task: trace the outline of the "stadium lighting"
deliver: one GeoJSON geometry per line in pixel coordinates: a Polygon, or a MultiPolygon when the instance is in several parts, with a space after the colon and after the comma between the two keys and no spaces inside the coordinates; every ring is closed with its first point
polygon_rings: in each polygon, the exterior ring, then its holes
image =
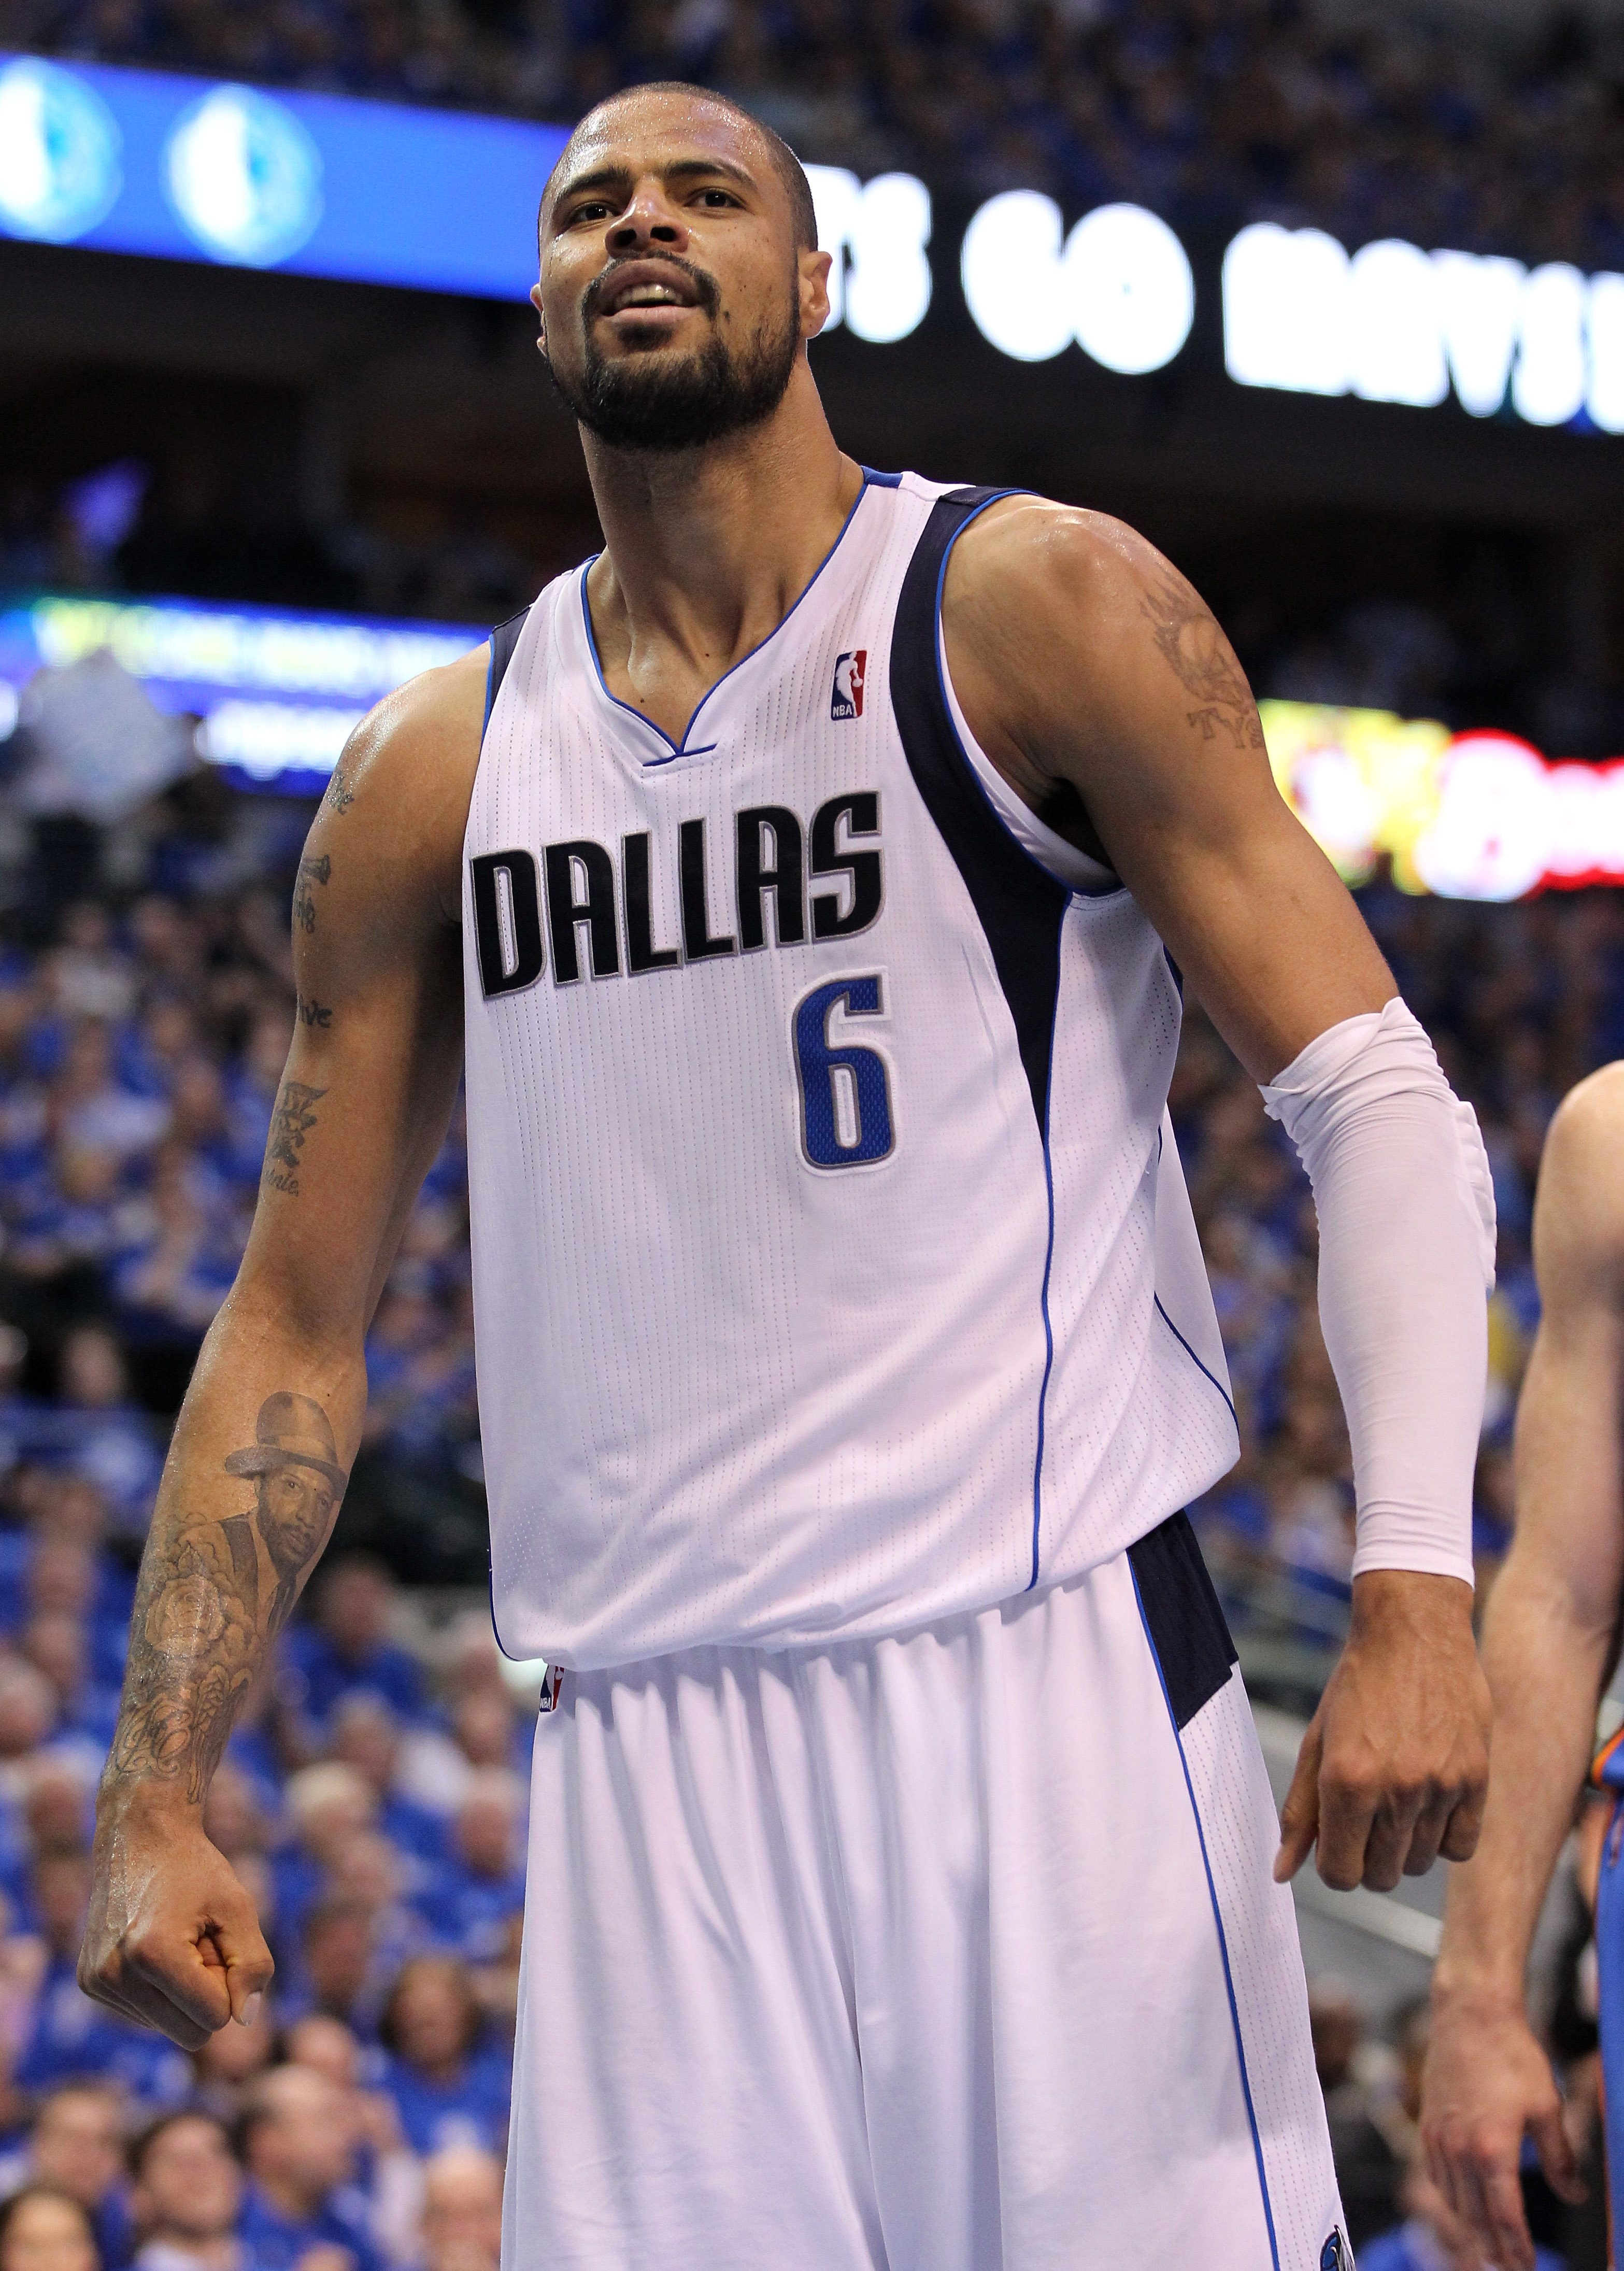
{"type": "Polygon", "coordinates": [[[971,315],[988,343],[1014,359],[1032,362],[1052,359],[1075,339],[1095,361],[1117,372],[1137,375],[1162,368],[1182,348],[1193,322],[1196,287],[1187,254],[1168,225],[1142,207],[1121,203],[1098,208],[1083,218],[1062,241],[1062,215],[1053,199],[1034,190],[1001,192],[982,205],[970,222],[961,252],[961,279],[971,315]]]}

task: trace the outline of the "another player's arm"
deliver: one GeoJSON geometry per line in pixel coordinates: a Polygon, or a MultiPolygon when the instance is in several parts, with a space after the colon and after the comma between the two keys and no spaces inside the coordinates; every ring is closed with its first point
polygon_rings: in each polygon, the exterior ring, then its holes
{"type": "Polygon", "coordinates": [[[478,656],[415,682],[371,716],[352,741],[308,841],[293,904],[297,1020],[272,1124],[255,1222],[237,1282],[206,1337],[167,1461],[141,1572],[119,1722],[98,1798],[94,1881],[79,1978],[87,1993],[191,2048],[250,2003],[272,1969],[250,1898],[202,1829],[203,1801],[242,1701],[327,1539],[361,1432],[366,1395],[364,1335],[422,1176],[444,1136],[461,1063],[460,954],[456,927],[461,842],[478,741],[484,670],[478,656]]]}
{"type": "Polygon", "coordinates": [[[1527,2023],[1524,1974],[1536,1923],[1590,1761],[1597,1707],[1616,1659],[1624,1561],[1624,1197],[1617,1169],[1624,1133],[1624,1067],[1612,1066],[1584,1083],[1565,1100],[1547,1138],[1535,1213],[1534,1250],[1543,1313],[1517,1414],[1516,1538],[1486,1615],[1483,1654],[1497,1716],[1483,1837],[1472,1862],[1452,1874],[1437,1972],[1422,2124],[1435,2175],[1505,2271],[1531,2271],[1535,2260],[1523,2215],[1517,2169],[1524,2128],[1532,2133],[1551,2182],[1571,2197],[1576,2176],[1548,2059],[1527,2023]]]}
{"type": "MultiPolygon", "coordinates": [[[[1221,630],[1196,592],[1153,548],[1121,525],[1099,516],[1024,498],[995,505],[965,532],[950,560],[942,614],[953,679],[972,730],[1012,785],[1039,809],[1059,791],[1075,791],[1083,826],[1129,887],[1240,1061],[1259,1083],[1274,1081],[1318,1035],[1392,1001],[1398,991],[1347,891],[1276,790],[1251,690],[1221,630]]],[[[1388,1885],[1443,1853],[1464,1858],[1475,1843],[1486,1768],[1487,1697],[1471,1639],[1470,1585],[1457,1578],[1374,1567],[1355,1579],[1351,1638],[1307,1736],[1284,1815],[1279,1874],[1291,1874],[1317,1842],[1319,1871],[1330,1883],[1388,1885]]],[[[1397,1310],[1414,1294],[1396,1242],[1380,1297],[1397,1310]]]]}

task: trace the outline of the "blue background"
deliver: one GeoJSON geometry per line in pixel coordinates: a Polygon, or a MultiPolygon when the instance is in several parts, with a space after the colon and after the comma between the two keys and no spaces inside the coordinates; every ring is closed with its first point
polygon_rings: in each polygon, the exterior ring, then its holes
{"type": "MultiPolygon", "coordinates": [[[[315,93],[276,90],[272,98],[302,123],[321,153],[324,213],[309,242],[272,268],[294,272],[501,299],[523,299],[537,276],[535,217],[545,180],[568,138],[569,128],[315,93]]],[[[92,86],[113,113],[123,136],[123,188],[106,219],[71,240],[76,247],[196,261],[212,258],[186,231],[168,200],[164,186],[163,144],[178,117],[214,83],[183,76],[76,63],[52,65],[92,86]]]]}

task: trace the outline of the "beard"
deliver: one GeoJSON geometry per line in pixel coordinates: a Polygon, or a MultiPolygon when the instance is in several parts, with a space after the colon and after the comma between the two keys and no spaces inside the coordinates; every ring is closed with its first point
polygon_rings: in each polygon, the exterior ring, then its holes
{"type": "MultiPolygon", "coordinates": [[[[764,317],[748,346],[735,354],[715,329],[704,346],[682,357],[633,354],[611,361],[596,347],[592,320],[613,272],[604,272],[588,288],[581,304],[585,349],[580,377],[564,375],[547,358],[553,385],[578,421],[610,447],[627,450],[673,451],[702,446],[762,422],[776,410],[786,391],[801,349],[798,312],[793,294],[782,324],[775,332],[764,317]]],[[[713,278],[687,263],[666,255],[693,285],[700,309],[714,324],[720,301],[713,278]]]]}

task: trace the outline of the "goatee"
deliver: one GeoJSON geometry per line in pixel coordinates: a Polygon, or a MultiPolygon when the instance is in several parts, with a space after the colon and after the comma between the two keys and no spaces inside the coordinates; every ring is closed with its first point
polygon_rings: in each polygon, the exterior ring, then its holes
{"type": "MultiPolygon", "coordinates": [[[[609,361],[596,347],[592,329],[597,304],[614,273],[610,270],[593,280],[584,298],[582,310],[586,347],[580,380],[561,374],[547,358],[551,382],[575,417],[609,447],[629,450],[670,451],[699,447],[757,424],[775,412],[790,383],[801,347],[796,298],[793,294],[785,323],[775,333],[764,319],[747,349],[734,354],[716,330],[703,348],[679,359],[639,354],[609,361]]],[[[714,324],[720,294],[711,276],[671,256],[664,257],[690,280],[700,309],[714,324]]]]}

